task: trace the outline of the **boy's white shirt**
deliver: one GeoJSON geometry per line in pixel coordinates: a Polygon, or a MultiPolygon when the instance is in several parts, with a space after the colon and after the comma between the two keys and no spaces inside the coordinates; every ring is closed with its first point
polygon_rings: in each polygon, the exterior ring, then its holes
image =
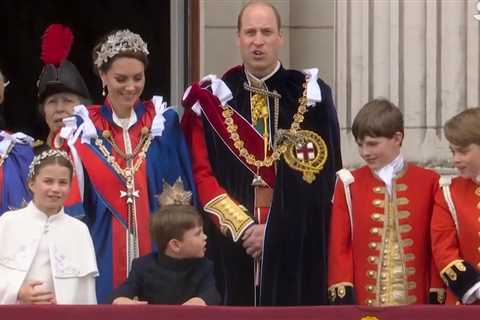
{"type": "Polygon", "coordinates": [[[403,169],[405,165],[405,161],[403,155],[400,153],[394,160],[385,166],[380,169],[376,170],[375,169],[375,174],[384,182],[390,195],[392,194],[392,181],[395,176],[403,169]]]}

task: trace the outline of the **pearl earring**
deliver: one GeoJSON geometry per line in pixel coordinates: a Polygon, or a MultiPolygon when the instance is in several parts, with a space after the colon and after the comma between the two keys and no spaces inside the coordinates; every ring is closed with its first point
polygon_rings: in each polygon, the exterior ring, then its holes
{"type": "Polygon", "coordinates": [[[102,91],[102,96],[104,96],[105,98],[106,94],[106,86],[107,85],[103,86],[102,91]]]}

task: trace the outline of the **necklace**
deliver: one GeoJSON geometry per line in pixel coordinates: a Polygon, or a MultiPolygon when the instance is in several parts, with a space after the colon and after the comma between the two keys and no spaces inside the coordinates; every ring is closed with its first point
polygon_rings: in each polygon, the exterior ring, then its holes
{"type": "MultiPolygon", "coordinates": [[[[243,140],[240,137],[237,131],[238,127],[234,122],[232,117],[234,112],[232,106],[226,105],[222,114],[227,130],[230,134],[230,139],[234,142],[234,146],[242,157],[246,160],[247,164],[255,166],[257,169],[257,176],[260,167],[268,167],[272,166],[274,162],[280,159],[281,155],[287,151],[287,145],[283,143],[273,149],[272,155],[265,155],[264,160],[259,160],[252,154],[248,151],[243,140]]],[[[303,85],[303,95],[298,99],[299,105],[297,111],[294,116],[289,130],[288,131],[293,137],[300,128],[300,126],[304,119],[304,114],[307,110],[306,85],[306,81],[303,85]]],[[[275,108],[275,125],[278,126],[278,108],[275,108]]],[[[256,88],[254,90],[265,91],[265,90],[256,88]]]]}
{"type": "Polygon", "coordinates": [[[107,130],[103,131],[102,135],[105,139],[120,156],[128,162],[126,168],[122,168],[115,159],[110,153],[103,143],[102,139],[98,138],[95,141],[95,143],[104,157],[114,170],[118,174],[124,178],[128,181],[129,178],[133,178],[134,174],[137,172],[146,156],[146,152],[150,145],[152,139],[147,128],[142,128],[142,134],[140,142],[137,145],[135,149],[131,154],[127,154],[121,150],[111,137],[111,132],[107,130]],[[137,158],[133,165],[129,164],[136,156],[137,158]]]}

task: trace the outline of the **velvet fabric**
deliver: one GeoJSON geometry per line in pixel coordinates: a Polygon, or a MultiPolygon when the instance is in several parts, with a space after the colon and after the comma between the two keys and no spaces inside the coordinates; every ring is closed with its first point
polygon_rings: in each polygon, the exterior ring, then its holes
{"type": "MultiPolygon", "coordinates": [[[[260,305],[318,305],[327,303],[327,244],[331,202],[335,179],[335,173],[341,166],[340,146],[338,121],[329,86],[319,78],[318,82],[322,96],[322,101],[308,108],[301,129],[314,131],[325,140],[328,150],[328,157],[323,169],[311,185],[302,179],[302,172],[294,170],[287,165],[283,159],[277,162],[274,195],[265,233],[262,274],[260,292],[253,290],[254,263],[240,243],[234,243],[212,227],[209,235],[211,254],[216,264],[217,280],[224,295],[226,305],[253,305],[255,294],[260,293],[260,305]]],[[[251,186],[253,175],[230,151],[220,139],[208,122],[204,120],[203,124],[210,162],[213,172],[219,183],[231,197],[247,208],[249,212],[253,212],[254,190],[251,186]]],[[[305,75],[298,71],[281,68],[265,82],[269,91],[275,90],[282,96],[280,100],[278,126],[282,129],[289,129],[299,105],[298,99],[304,91],[305,75]]],[[[232,92],[233,98],[227,103],[248,120],[251,120],[250,107],[250,93],[242,86],[247,80],[243,67],[236,67],[224,74],[223,79],[232,92]]],[[[273,136],[275,135],[273,101],[270,97],[270,118],[273,136]]]]}
{"type": "Polygon", "coordinates": [[[205,258],[176,259],[160,253],[154,253],[135,259],[132,264],[132,269],[127,279],[120,287],[116,288],[108,300],[110,302],[119,297],[137,298],[142,301],[146,301],[150,304],[181,304],[194,297],[201,297],[209,306],[220,303],[220,297],[215,287],[212,262],[205,258]]]}

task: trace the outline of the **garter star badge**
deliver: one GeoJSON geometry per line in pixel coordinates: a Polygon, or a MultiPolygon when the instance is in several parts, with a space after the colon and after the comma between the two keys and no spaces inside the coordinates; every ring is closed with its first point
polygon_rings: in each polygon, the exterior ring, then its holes
{"type": "Polygon", "coordinates": [[[307,130],[299,130],[296,134],[296,143],[290,143],[284,155],[284,158],[287,163],[292,169],[303,172],[303,180],[308,183],[312,183],[316,179],[315,175],[319,173],[323,168],[328,156],[327,146],[323,138],[314,132],[307,130]]]}

